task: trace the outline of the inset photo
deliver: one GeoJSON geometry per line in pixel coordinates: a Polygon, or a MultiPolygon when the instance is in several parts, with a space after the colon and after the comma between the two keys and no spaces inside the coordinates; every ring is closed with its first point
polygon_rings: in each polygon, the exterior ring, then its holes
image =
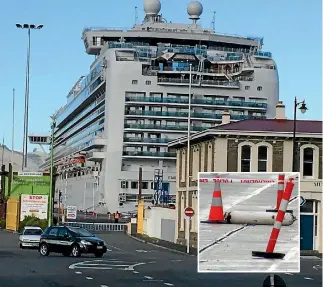
{"type": "Polygon", "coordinates": [[[209,173],[199,172],[198,213],[199,218],[198,233],[198,272],[209,273],[217,272],[248,273],[300,273],[300,190],[299,173],[209,173]]]}

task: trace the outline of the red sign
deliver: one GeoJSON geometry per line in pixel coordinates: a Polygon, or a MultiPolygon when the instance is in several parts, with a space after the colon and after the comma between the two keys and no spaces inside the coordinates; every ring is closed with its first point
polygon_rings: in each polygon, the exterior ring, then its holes
{"type": "Polygon", "coordinates": [[[195,213],[193,209],[194,208],[188,207],[184,209],[186,210],[184,211],[185,215],[189,217],[193,217],[195,213]]]}

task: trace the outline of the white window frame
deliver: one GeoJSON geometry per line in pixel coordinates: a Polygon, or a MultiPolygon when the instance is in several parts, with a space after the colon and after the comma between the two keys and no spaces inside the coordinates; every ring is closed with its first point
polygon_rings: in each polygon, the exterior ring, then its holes
{"type": "Polygon", "coordinates": [[[257,173],[258,171],[258,148],[262,146],[266,146],[267,148],[267,155],[266,168],[266,172],[272,172],[272,168],[273,152],[273,147],[270,143],[266,142],[260,142],[255,145],[256,152],[256,157],[257,173]]]}
{"type": "Polygon", "coordinates": [[[301,178],[306,179],[318,179],[319,177],[319,147],[315,145],[311,144],[305,144],[300,147],[300,170],[301,178]],[[313,150],[313,175],[311,176],[303,176],[304,168],[303,170],[304,154],[304,149],[306,149],[307,148],[312,148],[313,150]]]}
{"type": "MultiPolygon", "coordinates": [[[[257,166],[255,166],[254,162],[255,154],[255,144],[251,142],[246,141],[238,144],[238,172],[242,172],[241,170],[242,152],[242,147],[245,146],[250,146],[250,172],[256,172],[257,170],[257,166]],[[256,167],[256,169],[254,168],[256,167]]],[[[256,157],[257,159],[257,154],[256,157]]]]}

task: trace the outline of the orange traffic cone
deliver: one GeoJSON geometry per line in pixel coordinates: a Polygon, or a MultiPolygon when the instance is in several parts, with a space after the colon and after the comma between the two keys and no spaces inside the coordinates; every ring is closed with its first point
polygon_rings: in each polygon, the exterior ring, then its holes
{"type": "Polygon", "coordinates": [[[215,182],[215,184],[213,192],[211,205],[209,213],[209,216],[207,221],[200,221],[203,223],[225,223],[223,207],[222,199],[222,195],[221,191],[220,184],[219,182],[215,182]]]}

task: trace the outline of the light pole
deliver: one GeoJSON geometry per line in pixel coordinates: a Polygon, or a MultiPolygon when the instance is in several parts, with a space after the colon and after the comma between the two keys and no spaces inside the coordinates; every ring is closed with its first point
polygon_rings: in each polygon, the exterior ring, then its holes
{"type": "Polygon", "coordinates": [[[15,126],[15,89],[13,89],[12,100],[12,143],[11,160],[12,165],[13,163],[14,147],[14,142],[15,126]]]}
{"type": "Polygon", "coordinates": [[[49,203],[49,207],[48,226],[51,226],[52,222],[53,212],[53,196],[54,192],[53,192],[54,168],[54,133],[56,126],[56,115],[52,115],[54,116],[51,116],[52,121],[51,130],[51,136],[50,155],[50,190],[49,203]]]}
{"type": "MultiPolygon", "coordinates": [[[[185,207],[188,207],[189,203],[189,191],[190,175],[189,177],[190,169],[190,140],[191,126],[190,128],[191,122],[191,98],[192,78],[192,64],[190,64],[189,69],[189,89],[188,94],[189,92],[188,99],[188,118],[187,139],[187,150],[186,177],[186,200],[185,207]]],[[[186,217],[186,229],[185,227],[186,233],[187,249],[187,253],[189,253],[190,243],[190,219],[186,217]]]]}
{"type": "Polygon", "coordinates": [[[31,34],[31,30],[37,29],[39,30],[43,28],[43,25],[26,24],[22,24],[16,23],[16,27],[20,29],[27,29],[28,33],[27,55],[26,75],[25,94],[25,102],[24,121],[24,125],[23,146],[23,151],[22,170],[27,167],[27,157],[28,151],[27,153],[28,143],[28,132],[29,110],[29,92],[30,70],[30,50],[31,34]]]}
{"type": "Polygon", "coordinates": [[[294,105],[294,109],[293,128],[293,151],[292,166],[292,170],[293,172],[297,172],[296,159],[297,150],[296,143],[296,132],[297,116],[296,118],[297,112],[297,107],[300,106],[299,109],[303,115],[308,109],[306,106],[305,100],[298,102],[296,97],[295,96],[294,105]]]}

